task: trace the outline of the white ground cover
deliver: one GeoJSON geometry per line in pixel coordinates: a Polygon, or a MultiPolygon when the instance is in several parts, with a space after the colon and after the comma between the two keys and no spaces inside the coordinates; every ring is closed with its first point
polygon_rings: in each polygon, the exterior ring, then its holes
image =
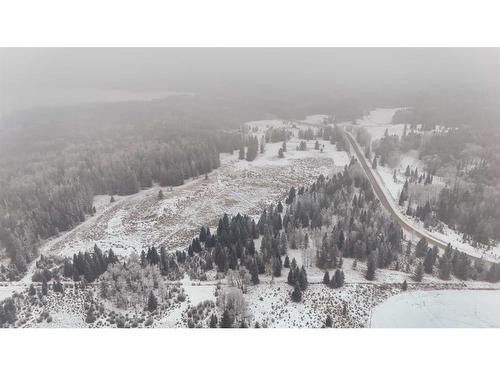
{"type": "Polygon", "coordinates": [[[500,327],[500,291],[476,290],[442,290],[438,291],[419,291],[402,293],[392,297],[374,309],[370,327],[379,328],[463,328],[500,327]]]}
{"type": "MultiPolygon", "coordinates": [[[[221,167],[209,174],[207,181],[203,176],[187,182],[181,186],[172,188],[162,188],[165,198],[160,201],[157,197],[160,187],[156,186],[133,195],[115,198],[117,202],[109,203],[109,196],[96,196],[94,202],[98,213],[72,230],[46,242],[41,249],[41,253],[55,253],[69,256],[79,251],[90,251],[96,243],[103,250],[113,249],[117,254],[125,255],[133,251],[139,252],[150,245],[164,245],[170,250],[184,248],[192,237],[197,234],[201,225],[215,226],[218,219],[226,212],[230,214],[244,213],[253,215],[259,214],[264,205],[275,203],[284,197],[291,186],[304,185],[312,182],[322,173],[326,175],[339,170],[350,161],[346,152],[340,152],[328,142],[319,142],[325,146],[323,152],[314,149],[314,141],[308,141],[308,151],[296,151],[299,140],[295,137],[287,143],[287,151],[283,159],[278,158],[278,153],[281,143],[266,144],[265,153],[259,154],[254,161],[238,160],[238,153],[221,155],[221,167]]],[[[259,126],[258,139],[263,135],[266,125],[279,126],[284,123],[276,119],[249,123],[252,127],[259,126]]]]}
{"type": "MultiPolygon", "coordinates": [[[[489,249],[475,247],[468,243],[462,242],[462,234],[444,225],[443,233],[438,232],[437,230],[425,229],[422,223],[415,219],[405,215],[405,208],[399,206],[398,202],[400,193],[405,181],[404,173],[407,165],[411,168],[417,167],[420,171],[423,171],[423,164],[418,158],[418,154],[414,152],[410,152],[402,155],[399,165],[396,168],[396,172],[397,182],[393,178],[393,169],[386,167],[378,166],[374,174],[377,179],[389,198],[393,207],[400,212],[403,219],[412,225],[426,232],[437,239],[446,243],[451,243],[454,248],[473,256],[482,257],[486,260],[500,262],[500,245],[493,246],[489,249]]],[[[396,125],[391,124],[393,114],[398,110],[398,108],[386,109],[379,108],[372,111],[357,122],[359,126],[363,126],[370,132],[373,140],[383,137],[386,128],[390,135],[395,134],[402,136],[404,125],[400,124],[396,125]]],[[[444,187],[445,183],[439,177],[434,176],[433,181],[433,185],[444,187]]],[[[412,233],[406,233],[409,238],[412,239],[412,233]]]]}

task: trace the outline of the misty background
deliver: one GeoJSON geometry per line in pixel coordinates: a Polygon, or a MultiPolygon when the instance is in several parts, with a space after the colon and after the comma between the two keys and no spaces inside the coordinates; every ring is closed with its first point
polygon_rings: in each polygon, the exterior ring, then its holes
{"type": "Polygon", "coordinates": [[[143,101],[169,97],[174,93],[182,93],[212,101],[223,100],[243,108],[254,109],[259,113],[292,118],[312,113],[344,113],[344,117],[355,117],[357,113],[378,106],[419,106],[430,108],[437,105],[449,109],[442,115],[452,121],[468,123],[475,121],[484,125],[498,125],[500,97],[500,49],[464,48],[13,48],[0,49],[0,111],[5,126],[19,118],[14,112],[33,108],[130,101],[143,101]]]}

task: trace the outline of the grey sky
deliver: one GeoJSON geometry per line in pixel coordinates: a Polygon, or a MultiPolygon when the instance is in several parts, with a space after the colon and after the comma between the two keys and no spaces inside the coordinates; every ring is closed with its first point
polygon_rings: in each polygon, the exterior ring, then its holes
{"type": "Polygon", "coordinates": [[[488,95],[498,95],[500,84],[500,49],[334,49],[187,49],[151,49],[147,48],[131,49],[108,48],[98,49],[41,49],[0,49],[0,113],[36,106],[68,104],[92,101],[135,98],[137,93],[155,91],[162,93],[174,91],[217,94],[260,95],[301,94],[331,92],[342,92],[353,95],[388,91],[393,95],[422,92],[430,90],[471,90],[488,95]]]}

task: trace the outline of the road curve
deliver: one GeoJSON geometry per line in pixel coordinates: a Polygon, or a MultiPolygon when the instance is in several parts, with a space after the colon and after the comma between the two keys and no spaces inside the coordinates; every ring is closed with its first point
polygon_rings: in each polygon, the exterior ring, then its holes
{"type": "MultiPolygon", "coordinates": [[[[420,238],[425,237],[430,245],[435,245],[444,250],[447,246],[447,243],[436,238],[421,229],[414,226],[391,204],[392,198],[387,196],[387,194],[381,186],[377,179],[375,178],[374,173],[370,165],[368,164],[360,147],[351,133],[345,131],[348,140],[368,179],[376,195],[384,207],[399,224],[406,230],[416,235],[420,238]]],[[[470,254],[467,254],[473,258],[478,259],[480,258],[470,254]]]]}

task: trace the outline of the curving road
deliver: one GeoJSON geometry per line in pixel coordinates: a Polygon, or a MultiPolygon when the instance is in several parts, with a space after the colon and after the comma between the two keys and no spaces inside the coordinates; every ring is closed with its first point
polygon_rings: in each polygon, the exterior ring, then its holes
{"type": "MultiPolygon", "coordinates": [[[[403,214],[395,207],[392,198],[388,196],[388,194],[380,185],[379,181],[375,178],[374,173],[371,167],[367,162],[361,149],[354,137],[348,131],[344,131],[350,144],[355,153],[356,158],[358,159],[365,172],[376,195],[384,207],[391,215],[394,219],[398,221],[402,228],[413,234],[418,236],[420,238],[425,237],[430,245],[435,245],[444,250],[447,246],[447,243],[438,239],[427,232],[415,226],[405,218],[403,214]]],[[[469,254],[467,254],[473,258],[479,259],[480,258],[469,254]]],[[[483,260],[490,262],[484,259],[483,260]]]]}

